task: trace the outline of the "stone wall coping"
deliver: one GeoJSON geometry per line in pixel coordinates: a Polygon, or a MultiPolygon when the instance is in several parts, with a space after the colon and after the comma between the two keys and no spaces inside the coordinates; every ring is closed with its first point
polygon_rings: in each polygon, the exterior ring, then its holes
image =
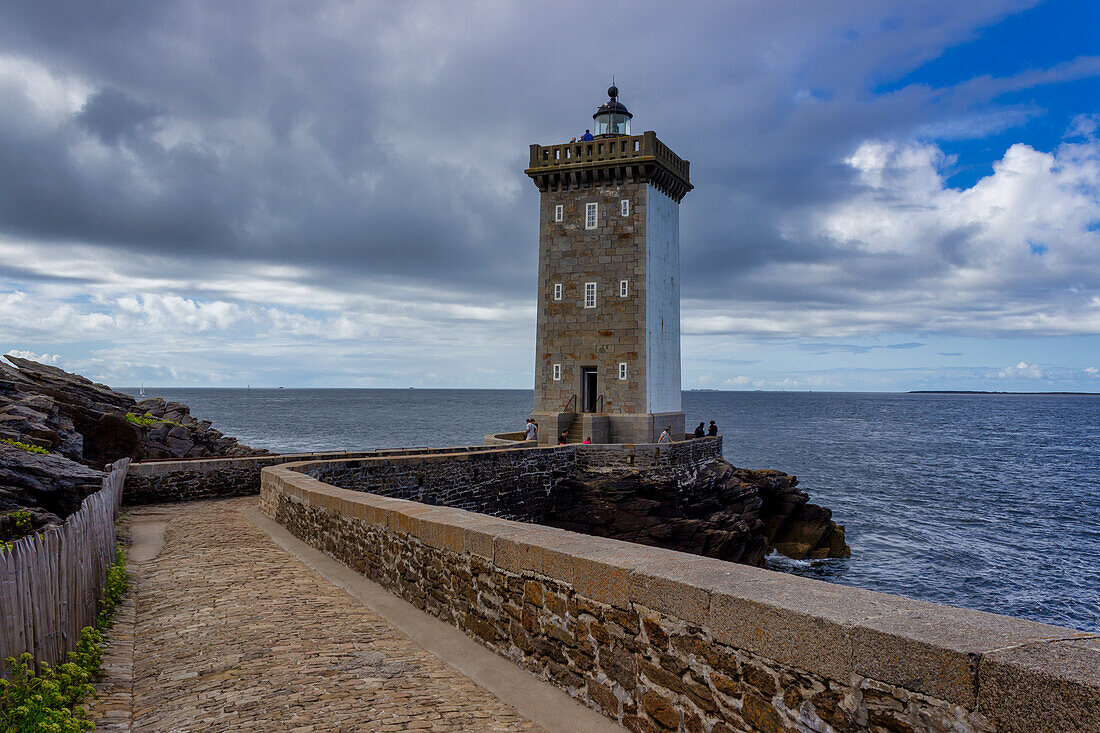
{"type": "Polygon", "coordinates": [[[610,449],[625,456],[633,456],[639,453],[653,452],[656,456],[660,451],[683,446],[696,441],[719,443],[719,452],[722,436],[709,436],[665,444],[650,443],[646,444],[586,444],[546,445],[525,441],[504,445],[496,444],[434,449],[415,449],[365,452],[356,454],[343,454],[330,457],[318,454],[308,456],[299,461],[281,461],[285,465],[291,465],[294,470],[304,473],[322,465],[351,467],[381,462],[398,464],[441,461],[468,460],[474,457],[523,450],[551,452],[573,452],[583,456],[587,453],[602,454],[610,449]]]}
{"type": "Polygon", "coordinates": [[[503,432],[505,433],[489,434],[485,435],[483,441],[486,446],[500,445],[508,445],[525,442],[524,433],[520,432],[503,432]]]}
{"type": "Polygon", "coordinates": [[[365,457],[379,457],[409,455],[429,455],[435,453],[446,453],[469,450],[481,450],[480,445],[470,448],[431,448],[425,447],[393,449],[377,449],[354,451],[292,453],[276,453],[239,457],[199,458],[173,461],[171,460],[143,462],[131,464],[131,473],[144,476],[162,475],[182,471],[205,472],[233,468],[247,467],[251,465],[272,465],[309,460],[334,460],[365,457]]]}
{"type": "Polygon", "coordinates": [[[1003,709],[1012,708],[1022,731],[1040,729],[1025,722],[1053,707],[1080,713],[1084,730],[1097,730],[1100,703],[1100,635],[1004,616],[915,600],[664,549],[498,518],[459,509],[433,506],[330,486],[299,472],[317,460],[263,468],[263,482],[295,501],[375,524],[418,539],[429,546],[470,553],[491,561],[498,569],[520,575],[542,575],[570,585],[576,593],[626,610],[634,606],[659,611],[704,628],[719,642],[807,671],[845,682],[858,674],[974,709],[1000,720],[1003,709]]]}
{"type": "MultiPolygon", "coordinates": [[[[494,450],[536,449],[549,450],[571,449],[583,452],[605,450],[610,447],[629,452],[638,449],[667,449],[663,444],[569,444],[565,446],[528,444],[524,441],[513,441],[503,438],[504,444],[431,448],[427,447],[354,451],[264,454],[253,456],[205,458],[141,462],[131,464],[130,471],[135,476],[158,476],[182,471],[200,473],[258,465],[264,466],[290,463],[361,459],[391,459],[405,456],[419,460],[427,458],[446,456],[453,457],[494,450]]],[[[691,441],[676,441],[670,445],[681,446],[691,441]]],[[[719,436],[692,440],[721,440],[719,436]]]]}

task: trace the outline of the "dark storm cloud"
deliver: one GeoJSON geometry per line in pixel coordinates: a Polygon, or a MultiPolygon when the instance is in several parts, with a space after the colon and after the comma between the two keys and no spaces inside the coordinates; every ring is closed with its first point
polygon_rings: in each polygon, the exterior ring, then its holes
{"type": "MultiPolygon", "coordinates": [[[[537,191],[523,175],[528,143],[565,141],[586,127],[612,73],[616,73],[638,130],[653,129],[691,163],[695,187],[682,212],[685,296],[844,305],[858,288],[883,288],[914,276],[907,261],[845,253],[828,241],[782,235],[791,212],[841,201],[859,187],[843,160],[863,140],[907,135],[921,125],[980,106],[995,90],[973,89],[947,95],[915,86],[877,97],[872,91],[1025,3],[993,0],[970,3],[758,3],[670,6],[538,5],[130,2],[60,4],[8,1],[0,9],[0,46],[4,55],[29,60],[58,78],[77,80],[91,89],[80,108],[36,124],[34,90],[0,86],[0,205],[0,234],[48,242],[80,242],[208,262],[212,257],[307,267],[318,285],[372,277],[527,297],[534,281],[537,191]],[[846,260],[850,286],[808,281],[784,288],[758,275],[774,264],[810,264],[846,260]],[[568,27],[568,42],[551,41],[568,27]]],[[[949,237],[942,242],[948,264],[961,245],[949,237]]]]}
{"type": "Polygon", "coordinates": [[[135,100],[117,89],[106,88],[90,96],[75,119],[107,145],[113,145],[123,137],[130,138],[138,134],[139,127],[151,120],[157,115],[156,107],[135,100]]]}

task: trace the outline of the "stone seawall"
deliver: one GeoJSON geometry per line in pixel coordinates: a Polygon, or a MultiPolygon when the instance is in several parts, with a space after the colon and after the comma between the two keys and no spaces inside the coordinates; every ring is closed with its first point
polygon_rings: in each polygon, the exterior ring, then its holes
{"type": "Polygon", "coordinates": [[[716,437],[665,445],[572,445],[540,447],[532,443],[412,452],[406,455],[385,454],[347,460],[322,460],[299,463],[294,469],[333,486],[432,505],[459,508],[503,518],[538,523],[546,520],[551,488],[578,468],[598,466],[659,469],[691,473],[707,462],[721,455],[721,437],[716,437]]]}
{"type": "MultiPolygon", "coordinates": [[[[502,445],[441,448],[416,448],[330,453],[264,455],[238,458],[197,459],[133,463],[127,478],[124,501],[131,505],[186,501],[258,494],[260,490],[260,472],[265,467],[314,459],[335,460],[361,458],[368,459],[344,472],[345,479],[329,478],[342,486],[352,473],[364,475],[366,490],[380,490],[382,484],[392,485],[394,493],[404,498],[415,498],[401,482],[412,466],[436,456],[534,448],[523,443],[508,442],[502,445]],[[377,459],[390,460],[409,455],[410,461],[400,464],[382,465],[377,459]],[[390,474],[391,479],[378,478],[390,474]]],[[[532,464],[545,464],[557,472],[558,464],[608,459],[624,465],[679,465],[703,455],[721,456],[721,438],[708,438],[662,446],[618,446],[578,445],[537,449],[550,452],[547,456],[525,461],[532,464]]],[[[423,479],[443,488],[453,466],[462,466],[461,461],[447,464],[436,463],[433,477],[423,479]]],[[[482,483],[484,478],[466,472],[450,478],[461,483],[482,483]]],[[[487,491],[482,491],[483,504],[464,507],[485,511],[487,491]]],[[[520,492],[526,494],[530,486],[525,486],[520,492]]],[[[503,492],[509,490],[498,484],[503,492]]]]}
{"type": "Polygon", "coordinates": [[[260,509],[303,539],[431,613],[459,627],[494,650],[635,731],[762,731],[986,733],[994,732],[1100,731],[1100,640],[1093,634],[844,587],[701,557],[326,485],[290,464],[263,470],[260,509]]]}
{"type": "Polygon", "coordinates": [[[722,436],[697,438],[666,444],[602,444],[576,445],[578,466],[585,467],[618,468],[660,467],[681,468],[689,471],[694,470],[707,461],[722,458],[722,436]]]}
{"type": "Polygon", "coordinates": [[[266,455],[238,458],[196,459],[173,461],[161,461],[131,464],[125,487],[124,502],[131,505],[158,503],[169,503],[259,494],[260,490],[260,474],[262,469],[271,466],[314,459],[334,460],[364,457],[389,457],[411,455],[429,455],[466,452],[482,448],[418,448],[346,452],[266,455]]]}
{"type": "Polygon", "coordinates": [[[575,452],[568,446],[550,449],[522,446],[513,448],[471,448],[448,454],[420,454],[403,457],[390,456],[297,464],[297,470],[331,485],[393,498],[414,500],[423,504],[454,507],[527,522],[540,522],[545,515],[548,496],[554,483],[571,472],[576,461],[575,452]]]}

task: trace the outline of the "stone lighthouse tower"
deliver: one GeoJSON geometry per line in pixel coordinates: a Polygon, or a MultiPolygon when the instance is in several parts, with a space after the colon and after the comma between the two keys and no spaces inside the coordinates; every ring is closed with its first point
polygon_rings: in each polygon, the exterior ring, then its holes
{"type": "Polygon", "coordinates": [[[631,114],[619,100],[616,86],[608,89],[609,99],[594,113],[594,139],[546,146],[530,145],[530,166],[526,171],[540,190],[539,268],[534,411],[542,442],[556,442],[559,431],[568,428],[572,442],[590,436],[594,442],[652,443],[667,426],[678,440],[685,434],[681,402],[679,263],[679,203],[691,188],[688,162],[678,157],[651,132],[630,135],[631,114]]]}

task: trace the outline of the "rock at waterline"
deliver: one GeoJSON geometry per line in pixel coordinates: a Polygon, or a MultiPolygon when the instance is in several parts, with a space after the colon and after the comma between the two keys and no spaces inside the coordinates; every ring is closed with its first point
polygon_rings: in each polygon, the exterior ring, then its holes
{"type": "Polygon", "coordinates": [[[850,557],[843,526],[832,521],[830,509],[808,503],[809,495],[797,488],[797,478],[772,470],[739,469],[719,458],[705,463],[698,471],[677,468],[639,469],[581,469],[559,482],[551,492],[546,524],[582,533],[613,538],[762,567],[766,556],[772,549],[795,559],[850,557]]]}

